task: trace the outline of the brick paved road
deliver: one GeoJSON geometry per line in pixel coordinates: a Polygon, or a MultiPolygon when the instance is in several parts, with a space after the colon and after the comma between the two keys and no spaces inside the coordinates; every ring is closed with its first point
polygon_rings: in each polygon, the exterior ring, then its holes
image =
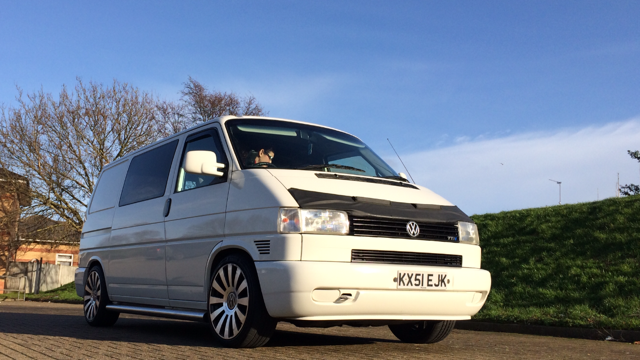
{"type": "Polygon", "coordinates": [[[129,358],[136,359],[158,358],[162,359],[246,358],[251,359],[287,358],[342,359],[346,358],[431,359],[640,359],[640,345],[620,343],[511,334],[456,330],[443,342],[431,345],[406,344],[397,341],[386,327],[362,328],[347,327],[323,329],[298,328],[282,322],[267,347],[255,349],[228,349],[216,347],[212,342],[206,324],[200,323],[123,315],[113,328],[92,328],[84,322],[81,305],[23,302],[0,302],[0,359],[95,359],[129,358]]]}

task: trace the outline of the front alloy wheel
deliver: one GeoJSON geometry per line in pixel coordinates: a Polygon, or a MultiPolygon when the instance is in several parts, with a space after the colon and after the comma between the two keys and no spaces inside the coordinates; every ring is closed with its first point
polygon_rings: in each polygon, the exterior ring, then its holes
{"type": "Polygon", "coordinates": [[[212,276],[208,302],[208,315],[214,336],[222,345],[232,347],[256,347],[264,345],[270,338],[276,326],[276,321],[269,316],[264,305],[258,279],[252,261],[241,255],[229,255],[220,261],[212,276]]]}
{"type": "Polygon", "coordinates": [[[217,335],[224,339],[230,339],[235,337],[240,331],[245,323],[249,308],[249,290],[247,284],[247,279],[237,264],[228,263],[217,271],[212,282],[212,287],[210,297],[210,316],[213,328],[217,335]]]}

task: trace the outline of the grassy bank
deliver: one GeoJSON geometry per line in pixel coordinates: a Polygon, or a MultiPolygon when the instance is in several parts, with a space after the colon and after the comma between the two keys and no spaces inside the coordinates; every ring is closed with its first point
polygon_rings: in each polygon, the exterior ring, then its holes
{"type": "MultiPolygon", "coordinates": [[[[58,288],[38,294],[26,294],[26,300],[35,301],[49,301],[53,302],[76,303],[82,303],[82,298],[76,295],[75,286],[73,282],[72,282],[58,288]]],[[[0,301],[7,299],[17,299],[17,293],[13,292],[8,294],[0,294],[0,301]]]]}
{"type": "Polygon", "coordinates": [[[473,319],[483,321],[619,329],[640,329],[640,196],[609,199],[596,202],[531,209],[472,216],[479,228],[483,253],[483,267],[492,273],[492,291],[485,306],[473,319]]]}

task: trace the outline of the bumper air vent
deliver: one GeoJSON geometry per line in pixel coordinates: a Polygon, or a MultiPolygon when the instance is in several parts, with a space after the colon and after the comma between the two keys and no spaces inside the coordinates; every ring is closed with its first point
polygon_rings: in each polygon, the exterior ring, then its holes
{"type": "Polygon", "coordinates": [[[264,255],[269,255],[270,253],[270,240],[255,240],[254,242],[259,254],[264,255]]]}
{"type": "Polygon", "coordinates": [[[420,230],[418,236],[412,238],[407,231],[407,223],[411,220],[375,217],[358,217],[354,216],[350,218],[350,231],[352,235],[357,236],[400,238],[422,240],[429,240],[451,242],[458,242],[458,230],[457,223],[439,223],[417,222],[420,230]]]}
{"type": "Polygon", "coordinates": [[[462,255],[456,255],[423,253],[407,252],[389,251],[367,250],[359,250],[353,249],[351,253],[351,263],[374,263],[393,264],[412,265],[435,266],[439,266],[462,267],[462,255]]]}

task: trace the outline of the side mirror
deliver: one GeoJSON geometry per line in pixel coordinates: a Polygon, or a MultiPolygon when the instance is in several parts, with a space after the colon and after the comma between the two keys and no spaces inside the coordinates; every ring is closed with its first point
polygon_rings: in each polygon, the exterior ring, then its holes
{"type": "Polygon", "coordinates": [[[402,178],[406,180],[407,180],[407,175],[401,172],[399,172],[398,175],[402,178]]]}
{"type": "Polygon", "coordinates": [[[217,161],[217,157],[215,153],[211,151],[190,151],[186,153],[185,162],[185,166],[184,168],[187,173],[196,174],[200,174],[216,176],[222,176],[225,174],[217,169],[225,168],[225,164],[219,163],[217,161]]]}

